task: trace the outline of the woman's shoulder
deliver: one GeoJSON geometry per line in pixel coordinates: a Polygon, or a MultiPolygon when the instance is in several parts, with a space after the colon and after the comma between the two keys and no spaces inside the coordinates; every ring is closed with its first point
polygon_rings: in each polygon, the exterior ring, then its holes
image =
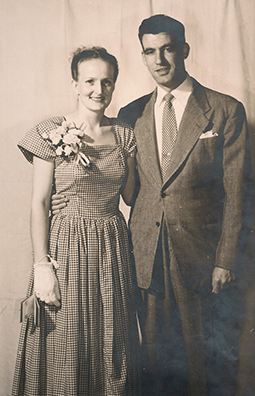
{"type": "Polygon", "coordinates": [[[133,131],[133,128],[127,123],[118,118],[110,118],[110,120],[111,124],[120,129],[126,130],[125,129],[133,131]]]}
{"type": "Polygon", "coordinates": [[[56,152],[54,148],[48,139],[49,133],[60,126],[64,120],[64,116],[58,116],[54,117],[48,118],[38,123],[27,132],[23,138],[19,141],[18,146],[21,151],[29,162],[33,164],[33,156],[35,155],[45,160],[54,161],[56,156],[56,152]]]}
{"type": "Polygon", "coordinates": [[[134,135],[133,128],[128,124],[117,118],[111,118],[110,121],[118,135],[122,138],[128,137],[129,138],[134,135]]]}
{"type": "Polygon", "coordinates": [[[111,123],[113,126],[115,130],[116,135],[119,142],[127,152],[131,153],[132,150],[132,153],[135,149],[136,144],[133,129],[130,125],[117,118],[111,118],[111,123]]]}
{"type": "Polygon", "coordinates": [[[63,116],[55,116],[43,120],[37,123],[32,129],[36,129],[38,133],[42,134],[42,133],[46,132],[46,133],[62,125],[63,121],[65,121],[65,117],[63,116]]]}

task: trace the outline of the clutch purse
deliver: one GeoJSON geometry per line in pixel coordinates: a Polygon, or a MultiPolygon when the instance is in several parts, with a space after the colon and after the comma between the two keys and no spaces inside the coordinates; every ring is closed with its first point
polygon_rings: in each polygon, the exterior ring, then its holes
{"type": "Polygon", "coordinates": [[[37,298],[35,294],[32,294],[31,296],[25,299],[21,302],[20,311],[20,322],[22,322],[27,319],[31,316],[33,316],[34,324],[36,326],[40,326],[40,305],[37,298]]]}

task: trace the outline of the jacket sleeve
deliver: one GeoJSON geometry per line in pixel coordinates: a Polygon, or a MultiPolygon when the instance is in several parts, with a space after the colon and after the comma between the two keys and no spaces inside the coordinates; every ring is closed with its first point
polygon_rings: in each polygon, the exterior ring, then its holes
{"type": "Polygon", "coordinates": [[[241,272],[248,241],[251,223],[254,190],[251,163],[249,139],[245,111],[243,105],[236,101],[231,104],[225,124],[224,131],[224,139],[222,163],[223,169],[223,184],[225,192],[223,210],[222,233],[217,247],[215,265],[227,269],[234,271],[237,275],[241,272]]]}

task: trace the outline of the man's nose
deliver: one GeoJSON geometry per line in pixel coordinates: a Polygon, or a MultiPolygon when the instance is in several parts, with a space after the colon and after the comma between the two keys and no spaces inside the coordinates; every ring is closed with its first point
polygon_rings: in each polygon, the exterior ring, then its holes
{"type": "Polygon", "coordinates": [[[155,56],[155,60],[156,64],[162,64],[163,60],[164,57],[163,52],[159,51],[156,51],[155,56]]]}

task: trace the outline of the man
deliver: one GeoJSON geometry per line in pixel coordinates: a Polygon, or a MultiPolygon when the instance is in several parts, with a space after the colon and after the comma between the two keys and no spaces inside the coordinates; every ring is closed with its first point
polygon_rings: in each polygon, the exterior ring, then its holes
{"type": "MultiPolygon", "coordinates": [[[[220,369],[215,378],[212,372],[222,360],[227,364],[232,360],[220,353],[221,343],[214,341],[218,334],[217,320],[219,316],[214,317],[215,300],[212,293],[226,295],[227,307],[234,291],[221,292],[240,272],[247,241],[252,207],[253,189],[249,176],[250,166],[248,137],[245,112],[242,104],[233,98],[205,88],[187,74],[184,61],[189,56],[189,46],[185,40],[184,26],[179,22],[165,15],[155,15],[143,21],[139,28],[139,37],[142,47],[143,62],[158,85],[154,92],[136,100],[120,110],[119,118],[133,126],[137,142],[137,165],[139,181],[130,219],[130,229],[137,284],[142,296],[140,310],[143,341],[143,368],[147,374],[146,381],[152,380],[149,389],[144,388],[144,394],[167,395],[206,395],[213,387],[217,395],[221,394],[220,369]],[[186,368],[183,364],[183,350],[186,356],[186,368]],[[185,370],[187,370],[187,390],[185,384],[185,370]]],[[[229,312],[224,311],[224,323],[228,321],[229,312]]],[[[223,333],[231,332],[230,327],[224,327],[223,333]]]]}
{"type": "MultiPolygon", "coordinates": [[[[252,187],[247,185],[247,176],[250,169],[248,139],[245,114],[242,104],[234,99],[203,87],[186,73],[184,61],[189,56],[189,46],[185,40],[184,27],[180,22],[163,15],[155,15],[143,21],[139,29],[139,37],[142,47],[143,61],[157,84],[156,90],[151,94],[142,97],[120,110],[119,117],[133,126],[137,142],[137,163],[140,185],[131,215],[130,226],[138,286],[143,290],[143,309],[145,342],[148,348],[150,362],[157,377],[164,381],[163,368],[165,354],[160,349],[171,336],[173,295],[179,312],[187,359],[188,383],[190,395],[205,395],[204,354],[212,361],[214,351],[210,344],[213,339],[211,290],[216,294],[238,275],[242,263],[249,229],[248,218],[251,214],[252,187]],[[171,103],[176,117],[176,137],[168,153],[164,153],[164,138],[162,131],[164,114],[165,94],[170,92],[173,96],[171,103]],[[163,175],[162,161],[167,154],[170,157],[163,175]],[[209,314],[203,319],[203,314],[209,310],[209,314]],[[208,340],[204,346],[205,336],[208,340]]],[[[170,394],[171,390],[162,388],[158,394],[170,394]]]]}

